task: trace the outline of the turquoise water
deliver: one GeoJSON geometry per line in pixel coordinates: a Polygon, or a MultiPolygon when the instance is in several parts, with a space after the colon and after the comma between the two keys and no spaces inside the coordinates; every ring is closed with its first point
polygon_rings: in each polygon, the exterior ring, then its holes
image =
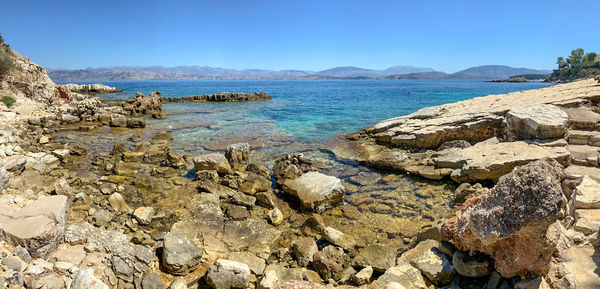
{"type": "Polygon", "coordinates": [[[238,138],[261,143],[301,140],[306,141],[325,138],[341,133],[352,132],[371,125],[381,120],[410,113],[420,108],[447,103],[490,94],[498,94],[547,86],[547,83],[490,83],[478,80],[359,80],[355,81],[341,80],[330,81],[282,80],[269,81],[265,80],[242,81],[214,80],[196,80],[192,81],[126,81],[104,82],[104,84],[124,89],[124,93],[102,96],[108,98],[125,98],[133,95],[137,92],[147,93],[158,90],[166,97],[177,97],[222,92],[248,92],[265,91],[274,98],[270,101],[239,103],[168,103],[163,106],[168,118],[159,122],[150,120],[155,126],[171,130],[179,140],[199,140],[225,142],[238,138]]]}

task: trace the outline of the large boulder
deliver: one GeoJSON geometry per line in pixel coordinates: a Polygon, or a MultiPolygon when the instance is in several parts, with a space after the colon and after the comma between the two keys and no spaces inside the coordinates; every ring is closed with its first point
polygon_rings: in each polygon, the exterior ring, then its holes
{"type": "Polygon", "coordinates": [[[563,137],[567,129],[568,115],[562,110],[555,105],[547,104],[539,104],[537,105],[529,106],[510,110],[506,115],[506,119],[509,136],[513,139],[517,140],[528,139],[544,139],[559,138],[563,137]]]}
{"type": "Polygon", "coordinates": [[[559,217],[563,195],[561,187],[561,181],[564,177],[563,168],[556,162],[550,159],[533,162],[516,168],[510,173],[500,178],[497,184],[490,190],[481,196],[467,200],[458,219],[450,219],[444,226],[442,230],[442,237],[447,240],[451,240],[462,251],[478,251],[488,254],[494,259],[496,270],[503,276],[507,278],[528,273],[539,274],[544,274],[548,272],[550,260],[556,245],[552,239],[546,237],[546,232],[549,226],[559,217]]]}
{"type": "Polygon", "coordinates": [[[283,188],[286,193],[298,199],[303,209],[320,213],[330,208],[343,200],[344,192],[344,188],[341,182],[338,178],[317,172],[308,172],[295,179],[289,179],[284,182],[283,188]]]}
{"type": "Polygon", "coordinates": [[[162,257],[163,265],[167,272],[178,275],[183,275],[195,269],[200,262],[203,254],[203,250],[199,248],[190,240],[186,236],[170,233],[165,235],[163,243],[163,253],[162,257]]]}
{"type": "Polygon", "coordinates": [[[129,100],[123,103],[123,109],[128,112],[132,115],[142,115],[146,114],[157,115],[161,114],[162,110],[162,103],[160,91],[156,91],[152,92],[147,96],[141,93],[136,93],[136,97],[129,100]]]}
{"type": "Polygon", "coordinates": [[[206,279],[209,286],[214,289],[247,288],[250,276],[250,269],[246,264],[234,261],[222,259],[219,259],[210,267],[206,276],[206,279]]]}
{"type": "Polygon", "coordinates": [[[15,246],[19,245],[27,249],[32,257],[37,258],[43,258],[53,251],[63,239],[65,234],[67,201],[67,197],[62,195],[45,196],[38,199],[19,209],[6,207],[0,205],[0,236],[5,240],[15,246]]]}

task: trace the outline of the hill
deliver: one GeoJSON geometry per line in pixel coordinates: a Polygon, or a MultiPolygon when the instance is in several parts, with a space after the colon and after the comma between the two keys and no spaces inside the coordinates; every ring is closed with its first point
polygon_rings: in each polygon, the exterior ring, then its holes
{"type": "Polygon", "coordinates": [[[566,58],[558,57],[557,62],[558,68],[554,70],[550,76],[545,80],[549,82],[567,82],[595,76],[600,74],[600,56],[593,52],[587,53],[581,48],[572,51],[570,56],[566,58]]]}
{"type": "Polygon", "coordinates": [[[457,79],[505,79],[509,78],[514,75],[533,74],[548,74],[552,71],[543,70],[539,70],[524,68],[515,68],[507,66],[499,65],[484,65],[466,69],[449,75],[448,78],[457,79]]]}

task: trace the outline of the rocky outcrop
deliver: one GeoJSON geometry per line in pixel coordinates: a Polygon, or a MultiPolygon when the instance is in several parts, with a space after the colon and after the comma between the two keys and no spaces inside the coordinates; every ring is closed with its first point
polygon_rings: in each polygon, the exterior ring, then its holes
{"type": "Polygon", "coordinates": [[[162,100],[165,102],[236,102],[255,101],[270,100],[273,98],[265,92],[241,93],[221,92],[221,93],[182,97],[181,98],[175,97],[163,98],[162,100]]]}
{"type": "Polygon", "coordinates": [[[55,249],[62,240],[65,234],[67,201],[67,196],[58,195],[54,196],[42,197],[24,207],[19,209],[11,208],[0,205],[0,234],[5,240],[14,245],[19,245],[25,247],[34,258],[45,257],[55,249]]]}
{"type": "Polygon", "coordinates": [[[138,92],[135,98],[132,97],[127,99],[122,105],[123,106],[123,110],[127,112],[132,115],[151,115],[156,118],[164,118],[164,114],[162,112],[162,104],[161,95],[159,91],[149,93],[147,97],[143,94],[138,92]]]}
{"type": "Polygon", "coordinates": [[[514,140],[541,139],[546,139],[559,138],[564,136],[567,130],[568,115],[562,110],[555,105],[547,104],[539,104],[537,105],[514,109],[510,110],[506,116],[507,126],[509,137],[514,140]]]}
{"type": "Polygon", "coordinates": [[[96,94],[106,94],[122,92],[123,90],[116,87],[112,87],[99,83],[95,84],[65,84],[64,87],[68,88],[72,92],[91,95],[96,94]]]}
{"type": "Polygon", "coordinates": [[[476,197],[463,209],[458,219],[451,220],[444,225],[442,236],[446,239],[451,240],[459,249],[483,252],[494,258],[496,270],[505,277],[511,277],[530,273],[537,274],[544,274],[548,272],[551,258],[556,246],[551,239],[546,237],[547,228],[558,219],[561,207],[563,195],[561,187],[561,181],[564,177],[563,169],[557,162],[550,160],[542,160],[515,168],[512,172],[500,178],[496,186],[480,197],[476,197]]]}
{"type": "Polygon", "coordinates": [[[42,67],[34,63],[29,59],[22,56],[8,49],[8,53],[11,57],[13,61],[13,68],[0,78],[0,95],[10,95],[19,98],[27,98],[44,103],[52,102],[55,95],[55,85],[42,67]]]}

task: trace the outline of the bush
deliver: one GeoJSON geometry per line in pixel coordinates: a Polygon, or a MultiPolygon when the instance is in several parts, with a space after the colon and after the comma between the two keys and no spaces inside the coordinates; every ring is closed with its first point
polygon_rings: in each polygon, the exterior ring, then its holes
{"type": "Polygon", "coordinates": [[[9,53],[7,53],[5,49],[2,47],[0,47],[0,79],[3,74],[4,74],[8,72],[13,66],[13,62],[12,58],[9,53]]]}
{"type": "Polygon", "coordinates": [[[0,102],[4,103],[9,109],[16,101],[16,99],[14,97],[10,96],[3,96],[0,100],[0,102]]]}

